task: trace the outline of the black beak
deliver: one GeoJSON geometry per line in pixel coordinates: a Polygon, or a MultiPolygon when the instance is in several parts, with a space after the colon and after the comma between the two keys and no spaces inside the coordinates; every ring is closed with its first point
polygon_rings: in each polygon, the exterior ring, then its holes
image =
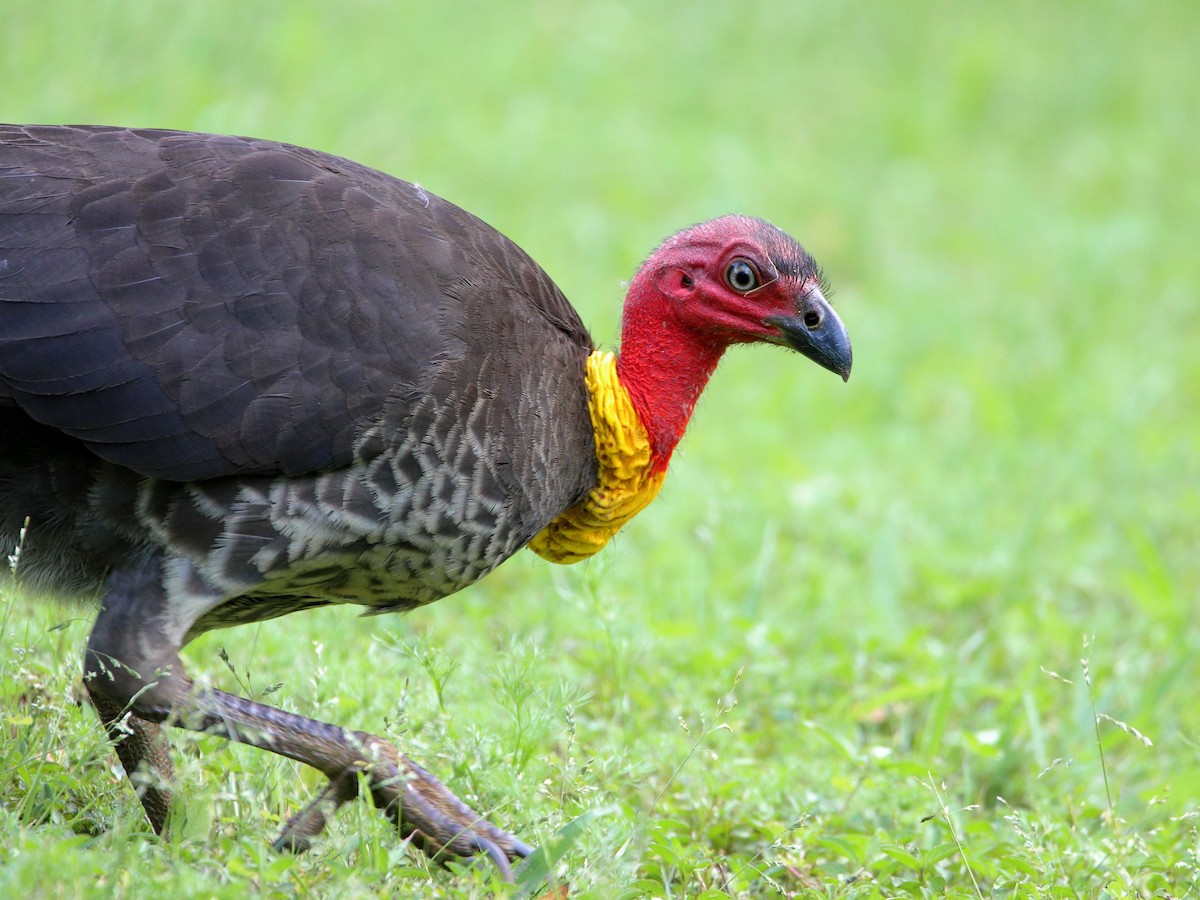
{"type": "Polygon", "coordinates": [[[813,290],[801,297],[796,316],[770,316],[763,322],[778,329],[779,336],[767,339],[796,350],[814,362],[848,380],[852,366],[852,352],[850,340],[845,328],[839,318],[819,291],[813,290]]]}

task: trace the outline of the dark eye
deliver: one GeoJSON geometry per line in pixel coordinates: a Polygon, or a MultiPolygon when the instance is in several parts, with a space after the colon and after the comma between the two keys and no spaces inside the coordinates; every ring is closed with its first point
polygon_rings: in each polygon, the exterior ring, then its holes
{"type": "Polygon", "coordinates": [[[730,288],[741,293],[747,293],[759,287],[759,279],[756,271],[750,263],[743,259],[737,259],[730,263],[725,272],[725,279],[730,288]]]}

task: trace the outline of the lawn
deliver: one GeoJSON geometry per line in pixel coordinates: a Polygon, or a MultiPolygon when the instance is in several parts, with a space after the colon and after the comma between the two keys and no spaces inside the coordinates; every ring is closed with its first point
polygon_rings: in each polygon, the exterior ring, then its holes
{"type": "MultiPolygon", "coordinates": [[[[205,636],[185,651],[194,675],[285,708],[389,736],[495,821],[551,851],[550,879],[582,897],[1194,897],[1200,894],[1200,627],[1192,618],[1200,588],[1200,5],[1192,3],[671,2],[462,3],[0,2],[0,120],[95,122],[252,134],[334,151],[412,180],[484,217],[540,260],[606,345],[615,340],[623,282],[658,240],[683,225],[731,210],[764,216],[797,236],[823,265],[856,348],[850,383],[770,347],[731,352],[702,401],[660,498],[593,561],[562,569],[523,552],[478,586],[406,616],[359,619],[352,609],[319,611],[205,636]]],[[[270,754],[178,732],[172,736],[186,805],[169,840],[152,835],[82,695],[78,672],[91,610],[37,601],[10,580],[0,590],[0,897],[523,896],[543,890],[533,872],[508,890],[487,865],[431,865],[364,803],[345,808],[309,855],[277,856],[268,846],[282,820],[316,791],[320,776],[270,754]]]]}

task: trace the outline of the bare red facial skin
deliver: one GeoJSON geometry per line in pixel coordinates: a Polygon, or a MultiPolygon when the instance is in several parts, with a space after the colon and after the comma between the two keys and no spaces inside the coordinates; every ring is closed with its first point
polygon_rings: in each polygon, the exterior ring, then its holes
{"type": "Polygon", "coordinates": [[[796,315],[798,299],[818,287],[819,273],[813,260],[791,237],[762,220],[739,216],[724,216],[680,232],[662,244],[634,276],[625,301],[621,349],[617,362],[618,374],[651,438],[654,472],[665,468],[689,421],[699,397],[726,349],[736,343],[778,340],[779,330],[763,321],[769,317],[796,315]],[[747,281],[742,265],[749,266],[754,281],[747,281]]]}

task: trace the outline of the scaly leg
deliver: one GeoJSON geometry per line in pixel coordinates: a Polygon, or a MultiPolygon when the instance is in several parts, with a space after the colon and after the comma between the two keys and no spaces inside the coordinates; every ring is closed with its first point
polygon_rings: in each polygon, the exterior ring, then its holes
{"type": "Polygon", "coordinates": [[[171,805],[170,785],[174,777],[174,769],[168,745],[159,725],[126,712],[124,707],[114,703],[103,694],[92,691],[89,681],[89,697],[108,733],[128,778],[135,788],[149,820],[155,831],[160,834],[164,833],[171,805]]]}

